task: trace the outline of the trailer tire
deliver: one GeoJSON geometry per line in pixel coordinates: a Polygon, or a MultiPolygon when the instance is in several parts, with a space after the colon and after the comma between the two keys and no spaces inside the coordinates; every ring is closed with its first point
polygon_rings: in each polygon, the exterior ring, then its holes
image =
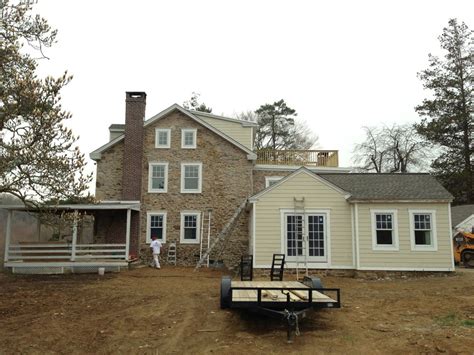
{"type": "Polygon", "coordinates": [[[231,297],[231,278],[228,276],[223,276],[221,280],[220,301],[220,307],[221,309],[225,309],[230,307],[231,297]]]}
{"type": "Polygon", "coordinates": [[[321,289],[324,288],[322,282],[320,278],[316,277],[309,276],[305,276],[303,282],[304,284],[308,286],[308,287],[321,289]]]}

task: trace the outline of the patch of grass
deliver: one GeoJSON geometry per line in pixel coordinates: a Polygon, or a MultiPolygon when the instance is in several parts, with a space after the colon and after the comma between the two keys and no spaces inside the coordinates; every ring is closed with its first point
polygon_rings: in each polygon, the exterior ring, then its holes
{"type": "Polygon", "coordinates": [[[355,340],[353,335],[348,334],[344,334],[342,337],[343,340],[350,343],[354,344],[354,342],[355,340]]]}
{"type": "Polygon", "coordinates": [[[435,322],[439,325],[444,327],[451,326],[457,326],[474,327],[474,320],[470,319],[464,319],[460,318],[457,314],[453,313],[449,313],[449,314],[443,316],[435,317],[435,322]]]}
{"type": "Polygon", "coordinates": [[[468,320],[462,320],[461,323],[463,326],[470,327],[474,327],[474,320],[470,319],[466,319],[468,320]]]}
{"type": "Polygon", "coordinates": [[[448,313],[450,314],[444,316],[436,317],[435,318],[436,323],[437,323],[442,326],[451,326],[455,325],[457,317],[456,318],[456,314],[452,313],[448,313]]]}

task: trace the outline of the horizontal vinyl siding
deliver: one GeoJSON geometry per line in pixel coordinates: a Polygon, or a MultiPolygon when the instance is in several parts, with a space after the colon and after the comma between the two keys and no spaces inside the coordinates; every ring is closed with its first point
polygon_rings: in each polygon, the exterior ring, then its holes
{"type": "Polygon", "coordinates": [[[377,267],[386,268],[415,268],[419,269],[428,268],[452,268],[451,241],[448,212],[448,204],[444,203],[439,204],[429,203],[419,204],[404,203],[400,204],[358,204],[359,240],[360,268],[368,267],[371,268],[377,267]],[[437,251],[411,251],[409,210],[436,210],[437,251]],[[397,210],[398,224],[399,251],[387,251],[373,250],[372,245],[372,229],[371,210],[397,210]]]}
{"type": "Polygon", "coordinates": [[[240,123],[236,122],[232,122],[204,116],[200,116],[201,119],[210,124],[224,133],[246,147],[252,150],[252,127],[243,127],[240,123]]]}
{"type": "Polygon", "coordinates": [[[255,248],[255,261],[256,267],[271,264],[273,253],[285,253],[282,249],[283,240],[280,209],[291,209],[294,205],[294,198],[305,197],[305,209],[310,210],[328,209],[330,221],[330,235],[326,236],[330,239],[331,251],[331,265],[336,266],[352,266],[352,246],[351,213],[350,205],[345,200],[343,195],[311,177],[305,173],[300,173],[264,195],[256,203],[255,248]]]}

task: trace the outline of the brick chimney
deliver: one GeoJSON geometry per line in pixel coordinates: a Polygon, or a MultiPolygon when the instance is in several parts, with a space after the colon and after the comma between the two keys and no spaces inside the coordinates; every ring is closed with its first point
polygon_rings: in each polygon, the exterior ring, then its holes
{"type": "MultiPolygon", "coordinates": [[[[125,134],[122,173],[122,200],[128,200],[141,201],[142,172],[143,142],[144,121],[146,102],[146,92],[126,92],[125,134]]],[[[133,211],[131,215],[130,236],[130,247],[129,252],[131,257],[134,258],[138,256],[139,250],[140,222],[140,213],[133,211]]]]}
{"type": "Polygon", "coordinates": [[[146,92],[126,92],[125,136],[124,143],[123,169],[122,182],[122,196],[123,200],[134,200],[139,201],[141,198],[142,166],[143,148],[143,127],[146,103],[146,92]]]}

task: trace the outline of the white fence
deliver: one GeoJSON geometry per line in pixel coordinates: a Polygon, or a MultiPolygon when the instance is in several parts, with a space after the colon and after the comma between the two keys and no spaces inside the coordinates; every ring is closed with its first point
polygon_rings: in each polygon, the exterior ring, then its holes
{"type": "Polygon", "coordinates": [[[120,259],[124,260],[128,260],[126,244],[79,244],[75,245],[71,244],[24,244],[22,243],[9,245],[6,255],[5,261],[15,261],[19,262],[38,261],[50,262],[59,261],[79,261],[83,262],[100,260],[103,261],[120,259]]]}

